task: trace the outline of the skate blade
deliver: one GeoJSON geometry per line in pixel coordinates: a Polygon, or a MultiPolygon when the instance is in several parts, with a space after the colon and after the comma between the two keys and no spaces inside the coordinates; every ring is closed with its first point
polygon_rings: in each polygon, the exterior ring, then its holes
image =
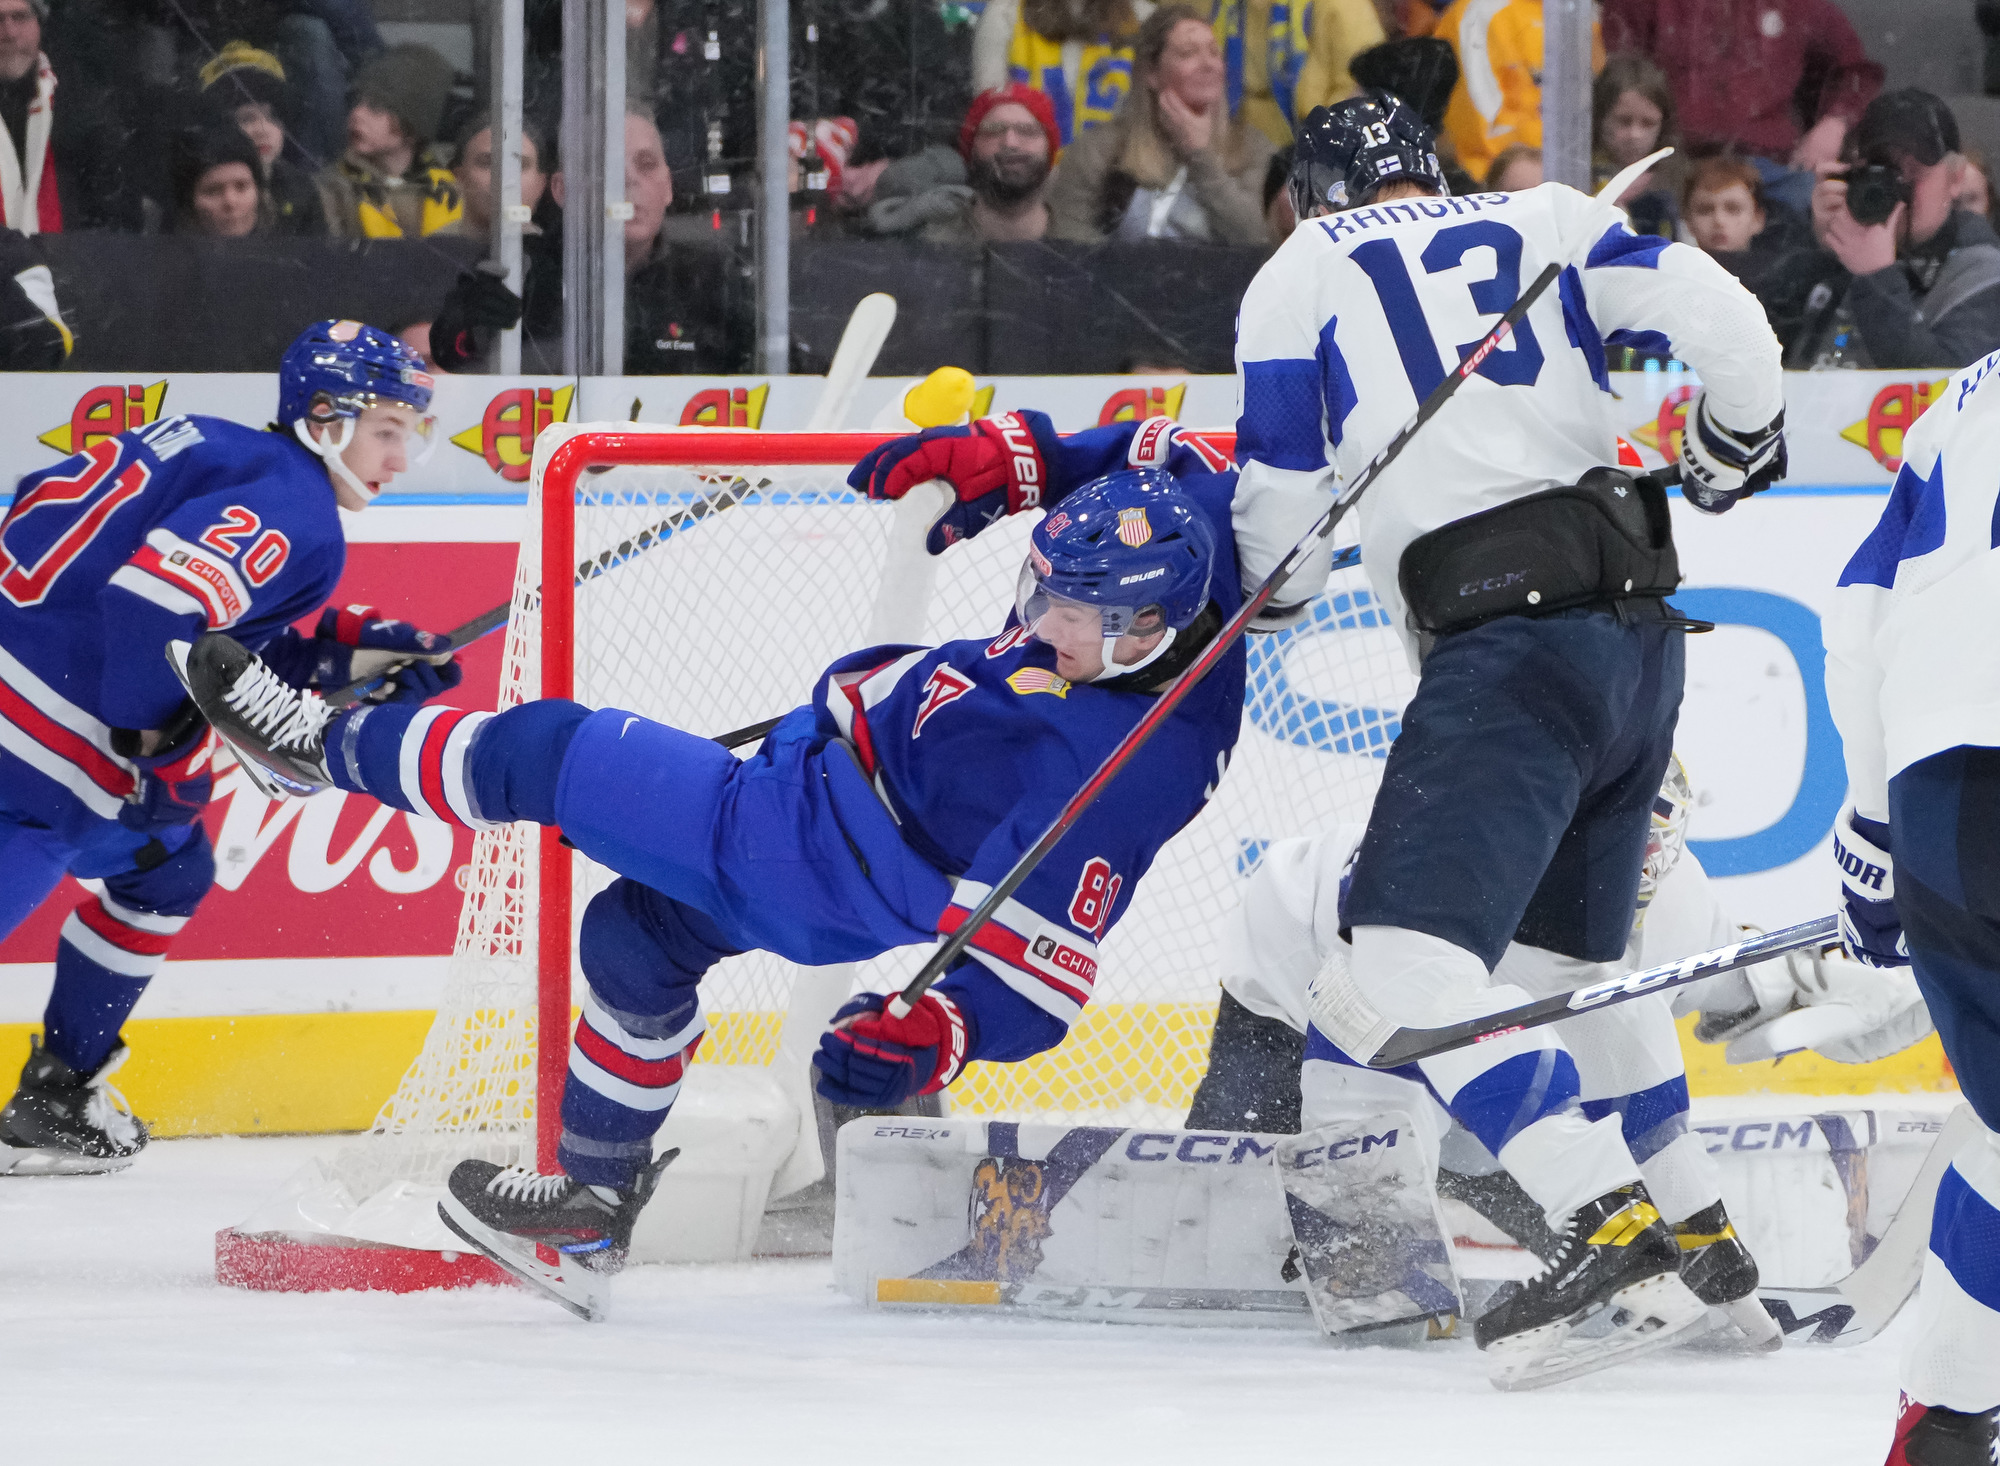
{"type": "Polygon", "coordinates": [[[1514,1392],[1540,1388],[1583,1376],[1681,1341],[1689,1330],[1707,1326],[1708,1309],[1674,1273],[1664,1273],[1623,1288],[1606,1303],[1575,1317],[1495,1343],[1487,1352],[1498,1357],[1489,1381],[1499,1390],[1514,1392]],[[1577,1327],[1618,1309],[1631,1316],[1608,1332],[1590,1339],[1577,1336],[1577,1327]]]}
{"type": "Polygon", "coordinates": [[[1708,1308],[1709,1328],[1701,1334],[1684,1336],[1682,1346],[1706,1352],[1751,1354],[1775,1351],[1784,1346],[1783,1330],[1753,1293],[1744,1298],[1708,1308]]]}
{"type": "Polygon", "coordinates": [[[602,1321],[608,1314],[608,1296],[602,1280],[565,1255],[555,1268],[541,1261],[534,1244],[496,1230],[479,1221],[456,1198],[448,1194],[438,1204],[439,1218],[457,1235],[522,1282],[546,1296],[576,1316],[588,1322],[602,1321]]]}
{"type": "Polygon", "coordinates": [[[57,1147],[19,1146],[9,1143],[0,1143],[0,1177],[18,1177],[110,1174],[129,1168],[136,1156],[112,1157],[91,1157],[57,1147]]]}

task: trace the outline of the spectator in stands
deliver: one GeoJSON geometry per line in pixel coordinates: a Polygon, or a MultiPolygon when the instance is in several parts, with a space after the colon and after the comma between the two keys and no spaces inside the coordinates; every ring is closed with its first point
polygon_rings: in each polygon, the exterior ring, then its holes
{"type": "MultiPolygon", "coordinates": [[[[672,180],[659,131],[648,112],[629,111],[625,119],[625,196],[634,213],[624,224],[626,321],[625,373],[633,375],[734,373],[749,369],[753,331],[744,312],[731,308],[734,297],[721,254],[696,245],[670,246],[664,230],[665,214],[673,199],[672,180]]],[[[560,271],[544,269],[528,282],[528,314],[531,325],[537,317],[537,287],[560,294],[560,271]]],[[[564,202],[564,174],[559,170],[550,177],[550,190],[558,206],[564,202]]]]}
{"type": "Polygon", "coordinates": [[[270,229],[273,211],[264,189],[257,149],[240,128],[227,124],[186,128],[175,135],[169,152],[174,204],[173,231],[236,239],[270,229]]]}
{"type": "Polygon", "coordinates": [[[1273,145],[1258,129],[1228,118],[1225,67],[1212,26],[1185,3],[1159,4],[1140,28],[1134,46],[1135,84],[1109,125],[1087,132],[1065,151],[1048,191],[1052,237],[1080,241],[1157,238],[1220,244],[1263,244],[1268,236],[1258,199],[1273,145]]]}
{"type": "Polygon", "coordinates": [[[1602,23],[1609,48],[1650,55],[1670,77],[1682,130],[1696,151],[1730,150],[1761,159],[1766,191],[1774,202],[1804,212],[1815,168],[1840,158],[1847,132],[1882,85],[1883,69],[1870,59],[1852,24],[1831,0],[1602,0],[1602,23]]]}
{"type": "Polygon", "coordinates": [[[372,238],[420,237],[440,232],[460,217],[462,202],[456,180],[431,151],[453,80],[451,65],[428,47],[413,44],[395,46],[370,59],[357,74],[347,128],[348,149],[339,162],[321,174],[319,184],[331,233],[372,238]]]}
{"type": "MultiPolygon", "coordinates": [[[[492,130],[488,117],[476,114],[461,128],[454,154],[453,173],[459,187],[463,208],[461,219],[441,232],[483,240],[490,238],[497,209],[492,130]]],[[[544,154],[538,127],[531,123],[524,125],[521,151],[520,184],[521,203],[532,212],[541,202],[548,181],[540,163],[544,154]]],[[[540,227],[531,220],[521,225],[524,236],[540,235],[540,227]]]]}
{"type": "Polygon", "coordinates": [[[283,234],[317,236],[327,232],[323,201],[311,175],[284,156],[289,98],[284,68],[275,56],[240,41],[230,41],[200,72],[204,100],[220,115],[234,122],[254,144],[265,192],[271,204],[273,231],[283,234]]]}
{"type": "Polygon", "coordinates": [[[979,94],[968,109],[958,139],[962,171],[952,170],[930,150],[890,165],[879,181],[868,215],[871,233],[910,234],[927,243],[960,245],[1044,238],[1051,218],[1044,198],[1057,133],[1053,106],[1046,94],[1014,82],[979,94]],[[912,189],[918,179],[930,179],[929,186],[912,189]]]}
{"type": "Polygon", "coordinates": [[[51,135],[54,121],[53,95],[57,81],[41,48],[45,0],[0,0],[0,224],[26,235],[61,231],[62,213],[51,135]]]}
{"type": "Polygon", "coordinates": [[[1849,140],[1845,173],[1825,164],[1813,198],[1813,224],[1821,244],[1837,259],[1842,271],[1811,291],[1804,325],[1786,355],[1791,367],[1959,368],[2000,347],[2000,240],[1983,217],[1955,206],[1965,167],[1956,119],[1940,98],[1913,88],[1878,96],[1864,111],[1849,140]]]}
{"type": "Polygon", "coordinates": [[[18,231],[0,228],[0,371],[52,371],[62,366],[73,345],[73,336],[60,314],[51,273],[37,243],[18,231]]]}
{"type": "Polygon", "coordinates": [[[1534,188],[1545,182],[1544,160],[1541,148],[1516,144],[1505,149],[1494,159],[1485,180],[1485,187],[1488,191],[1511,192],[1534,188]]]}
{"type": "MultiPolygon", "coordinates": [[[[1541,148],[1542,139],[1540,80],[1544,53],[1542,0],[1455,0],[1439,19],[1433,34],[1451,44],[1461,72],[1446,109],[1445,129],[1462,167],[1473,176],[1490,178],[1495,160],[1509,147],[1541,148]]],[[[1603,49],[1593,31],[1593,71],[1603,65],[1603,49]]]]}
{"type": "Polygon", "coordinates": [[[1683,172],[1673,96],[1665,72],[1649,58],[1626,52],[1608,57],[1592,88],[1594,187],[1602,185],[1621,170],[1663,147],[1676,148],[1676,155],[1649,169],[1615,201],[1627,211],[1635,232],[1673,239],[1678,234],[1677,188],[1683,172]]]}

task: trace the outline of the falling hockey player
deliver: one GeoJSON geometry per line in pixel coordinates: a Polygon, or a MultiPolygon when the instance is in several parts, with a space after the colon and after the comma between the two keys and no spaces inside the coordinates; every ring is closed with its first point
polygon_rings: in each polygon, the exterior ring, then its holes
{"type": "MultiPolygon", "coordinates": [[[[623,712],[543,699],[495,714],[379,706],[334,716],[224,635],[174,648],[177,667],[214,729],[273,784],[298,794],[333,785],[418,813],[475,827],[522,819],[557,826],[579,850],[622,875],[586,908],[579,955],[588,988],[563,1097],[559,1175],[466,1160],[453,1171],[441,1213],[460,1235],[577,1313],[593,1318],[670,1154],[654,1160],[653,1141],[705,1024],[697,985],[715,961],[754,948],[810,965],[856,961],[952,932],[1093,768],[1240,604],[1229,536],[1230,480],[1176,440],[1169,422],[1130,452],[1067,451],[1052,436],[1005,419],[1013,459],[1033,459],[1032,492],[995,480],[961,496],[931,533],[934,552],[1046,494],[1053,510],[1035,526],[1011,621],[991,640],[869,648],[838,660],[747,761],[706,739],[623,712]],[[560,1267],[537,1262],[536,1242],[559,1248],[560,1267]]],[[[1102,935],[1123,913],[1158,849],[1203,807],[1235,744],[1243,699],[1244,656],[1238,647],[1161,728],[1140,756],[907,1017],[893,1017],[881,995],[860,995],[841,1008],[815,1059],[819,1090],[837,1103],[881,1108],[946,1086],[972,1060],[1019,1061],[1057,1044],[1090,998],[1102,935]]],[[[956,432],[980,441],[997,429],[982,423],[956,432]]]]}
{"type": "MultiPolygon", "coordinates": [[[[1394,96],[1372,93],[1313,113],[1300,131],[1290,189],[1302,224],[1252,281],[1239,314],[1236,541],[1246,584],[1257,584],[1325,511],[1335,480],[1359,471],[1549,264],[1561,277],[1358,502],[1363,567],[1422,670],[1389,756],[1340,918],[1352,941],[1351,1016],[1335,1040],[1365,1062],[1391,1026],[1436,1026],[1589,982],[1622,957],[1631,930],[1651,806],[1667,766],[1683,681],[1683,625],[1664,599],[1679,581],[1664,496],[1653,482],[1617,471],[1605,347],[1641,339],[1689,361],[1705,385],[1688,408],[1681,458],[1686,497],[1716,513],[1783,474],[1780,354],[1758,302],[1699,250],[1632,233],[1617,209],[1561,185],[1449,198],[1427,127],[1394,96]]],[[[1651,1201],[1616,1115],[1593,1121],[1580,1108],[1578,1066],[1549,1028],[1506,1035],[1420,1064],[1426,1082],[1543,1209],[1560,1242],[1554,1261],[1518,1295],[1480,1317],[1475,1333],[1504,1387],[1568,1377],[1665,1344],[1704,1321],[1705,1308],[1676,1275],[1681,1249],[1651,1201]],[[1603,1314],[1612,1327],[1586,1340],[1577,1328],[1603,1314]]],[[[1278,591],[1273,622],[1302,611],[1325,577],[1322,557],[1278,591]]]]}
{"type": "Polygon", "coordinates": [[[148,1136],[107,1080],[127,1054],[119,1029],[212,883],[215,862],[200,817],[210,792],[212,740],[162,656],[168,641],[222,629],[261,651],[276,676],[330,688],[412,658],[382,694],[419,700],[457,682],[460,673],[430,635],[362,608],[325,608],[311,637],[289,625],[320,610],[341,577],[346,547],[336,506],[358,512],[410,462],[413,440],[429,437],[431,380],[407,346],[360,323],[323,321],[287,349],[279,373],[278,420],[267,432],[207,416],[176,416],[93,443],[56,466],[23,478],[0,529],[0,936],[12,930],[49,896],[65,873],[104,883],[63,924],[42,1033],[0,1118],[0,1176],[113,1171],[129,1166],[148,1136]]]}
{"type": "Polygon", "coordinates": [[[1842,936],[1851,956],[1880,968],[1911,966],[1979,1128],[1955,1156],[1938,1190],[1921,1286],[1918,1327],[1902,1366],[1903,1399],[1889,1466],[1984,1466],[1993,1459],[2000,1408],[2000,1008],[2000,665],[1984,641],[2000,623],[2000,470],[2000,353],[1961,371],[1905,439],[1904,459],[1884,514],[1843,570],[1825,626],[1828,698],[1845,750],[1852,802],[1836,823],[1834,849],[1843,896],[1842,936]]]}

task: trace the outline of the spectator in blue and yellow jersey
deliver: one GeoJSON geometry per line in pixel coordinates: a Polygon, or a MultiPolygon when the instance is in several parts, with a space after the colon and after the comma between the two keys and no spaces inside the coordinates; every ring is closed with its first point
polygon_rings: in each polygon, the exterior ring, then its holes
{"type": "Polygon", "coordinates": [[[1277,148],[1289,145],[1298,122],[1316,106],[1328,105],[1353,95],[1359,88],[1349,69],[1354,56],[1385,41],[1384,30],[1373,0],[1218,0],[1214,21],[1228,67],[1230,112],[1257,127],[1277,148]]]}
{"type": "Polygon", "coordinates": [[[1083,131],[1109,123],[1131,87],[1134,42],[1140,22],[1132,0],[988,0],[974,39],[973,86],[980,93],[1012,82],[1047,94],[1057,119],[1059,148],[1073,142],[1083,131]]]}
{"type": "Polygon", "coordinates": [[[460,217],[463,203],[454,177],[432,151],[453,80],[452,66],[429,47],[410,43],[390,48],[365,63],[355,78],[353,103],[348,118],[348,148],[340,160],[321,174],[319,185],[331,234],[375,238],[420,237],[441,231],[460,217]]]}

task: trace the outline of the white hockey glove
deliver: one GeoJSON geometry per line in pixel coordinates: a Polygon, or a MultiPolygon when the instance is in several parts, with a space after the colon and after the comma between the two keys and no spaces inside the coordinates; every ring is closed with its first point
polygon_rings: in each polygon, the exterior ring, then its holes
{"type": "Polygon", "coordinates": [[[1717,422],[1710,412],[1708,394],[1705,388],[1687,405],[1680,449],[1683,494],[1700,510],[1719,515],[1739,500],[1771,486],[1785,476],[1787,464],[1783,409],[1769,424],[1749,430],[1727,427],[1717,422]]]}
{"type": "Polygon", "coordinates": [[[1798,952],[1761,967],[1787,969],[1792,983],[1783,1008],[1762,1007],[1755,1015],[1740,1015],[1738,1021],[1708,1041],[1727,1040],[1726,1059],[1732,1063],[1757,1062],[1808,1049],[1836,1062],[1856,1064],[1876,1061],[1908,1048],[1931,1032],[1934,1026],[1910,968],[1879,968],[1855,962],[1836,947],[1822,953],[1798,952]]]}

